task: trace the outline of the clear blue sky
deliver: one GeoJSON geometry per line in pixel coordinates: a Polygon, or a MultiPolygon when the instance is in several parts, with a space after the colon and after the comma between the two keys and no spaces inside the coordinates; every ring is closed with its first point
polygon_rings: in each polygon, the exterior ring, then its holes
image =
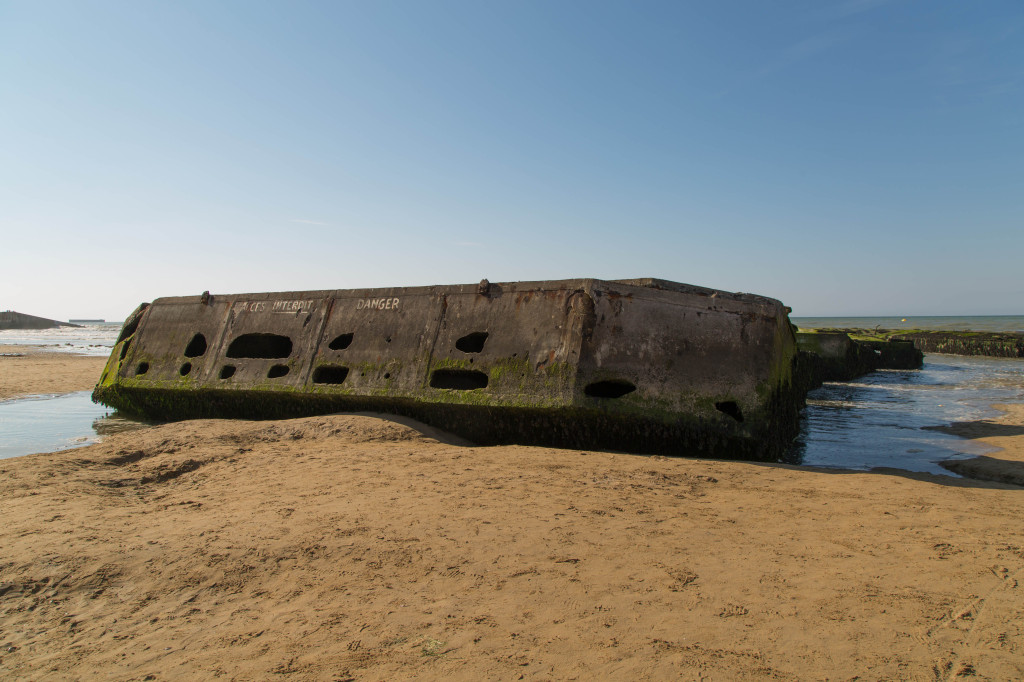
{"type": "Polygon", "coordinates": [[[0,307],[51,317],[124,317],[140,302],[168,295],[540,279],[654,277],[777,297],[801,315],[1022,314],[1024,305],[1024,4],[1019,0],[835,0],[716,2],[139,2],[0,1],[0,307]]]}

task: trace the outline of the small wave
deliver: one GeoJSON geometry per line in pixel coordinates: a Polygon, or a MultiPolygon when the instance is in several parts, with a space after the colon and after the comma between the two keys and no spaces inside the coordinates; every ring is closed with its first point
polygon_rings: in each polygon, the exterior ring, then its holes
{"type": "Polygon", "coordinates": [[[945,382],[931,383],[899,383],[879,382],[875,383],[859,382],[826,382],[824,385],[831,388],[842,389],[842,388],[863,389],[877,391],[915,391],[935,389],[954,389],[959,387],[958,385],[945,382]]]}
{"type": "Polygon", "coordinates": [[[863,402],[859,402],[855,400],[832,400],[814,399],[808,398],[807,403],[819,408],[858,408],[862,406],[863,402]]]}
{"type": "Polygon", "coordinates": [[[104,324],[100,325],[89,325],[79,328],[71,328],[67,327],[37,330],[0,330],[0,344],[9,345],[22,345],[43,347],[46,351],[72,353],[90,355],[108,355],[116,342],[120,329],[120,324],[104,324]]]}

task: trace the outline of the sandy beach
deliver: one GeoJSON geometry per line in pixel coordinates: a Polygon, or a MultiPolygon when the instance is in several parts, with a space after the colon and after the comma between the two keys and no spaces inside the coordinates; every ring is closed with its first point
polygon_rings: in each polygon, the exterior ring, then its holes
{"type": "Polygon", "coordinates": [[[0,345],[0,401],[26,395],[66,393],[93,389],[106,361],[107,357],[87,356],[43,350],[35,346],[0,345]]]}
{"type": "MultiPolygon", "coordinates": [[[[731,461],[684,459],[519,446],[475,447],[373,416],[338,415],[281,421],[188,421],[111,435],[100,444],[65,452],[0,460],[0,676],[9,679],[294,679],[298,680],[493,679],[682,679],[686,680],[1021,679],[1024,673],[1024,493],[1008,483],[889,471],[867,473],[731,461]]],[[[102,368],[102,358],[0,357],[0,397],[89,389],[102,368]]],[[[1003,449],[989,458],[1012,464],[1024,461],[1024,406],[1016,405],[997,420],[949,427],[1003,449]]]]}

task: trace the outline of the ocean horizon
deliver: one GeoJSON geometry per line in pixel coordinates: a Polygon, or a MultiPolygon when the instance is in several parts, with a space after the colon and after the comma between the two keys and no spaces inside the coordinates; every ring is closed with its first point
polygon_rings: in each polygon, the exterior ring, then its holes
{"type": "Polygon", "coordinates": [[[804,329],[841,328],[904,330],[964,331],[1009,332],[1024,333],[1024,315],[947,316],[834,316],[824,317],[794,316],[790,315],[791,322],[804,329]]]}

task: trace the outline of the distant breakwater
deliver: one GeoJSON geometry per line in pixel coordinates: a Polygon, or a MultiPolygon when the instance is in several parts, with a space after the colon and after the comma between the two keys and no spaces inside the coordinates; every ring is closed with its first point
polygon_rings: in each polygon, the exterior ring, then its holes
{"type": "Polygon", "coordinates": [[[814,330],[801,330],[796,333],[797,344],[800,351],[796,369],[797,382],[807,390],[819,387],[824,382],[846,382],[880,369],[919,369],[923,364],[923,352],[915,347],[909,341],[850,334],[848,330],[818,329],[814,330]]]}
{"type": "Polygon", "coordinates": [[[1024,334],[1013,333],[959,331],[930,331],[923,330],[907,332],[891,332],[890,339],[908,341],[912,342],[916,348],[926,353],[936,353],[958,355],[999,357],[1006,358],[1024,358],[1024,334]]]}
{"type": "Polygon", "coordinates": [[[817,388],[825,382],[848,382],[880,369],[918,369],[923,366],[924,353],[1013,359],[1024,358],[1024,332],[993,332],[934,330],[895,330],[855,328],[815,328],[797,330],[796,337],[800,353],[794,368],[797,383],[807,390],[817,388]]]}
{"type": "Polygon", "coordinates": [[[914,347],[924,353],[935,353],[955,355],[1009,358],[1024,358],[1024,333],[1007,332],[955,331],[920,330],[892,330],[880,329],[838,328],[836,329],[818,329],[817,332],[846,333],[852,340],[863,342],[879,342],[902,341],[912,343],[914,347]]]}

